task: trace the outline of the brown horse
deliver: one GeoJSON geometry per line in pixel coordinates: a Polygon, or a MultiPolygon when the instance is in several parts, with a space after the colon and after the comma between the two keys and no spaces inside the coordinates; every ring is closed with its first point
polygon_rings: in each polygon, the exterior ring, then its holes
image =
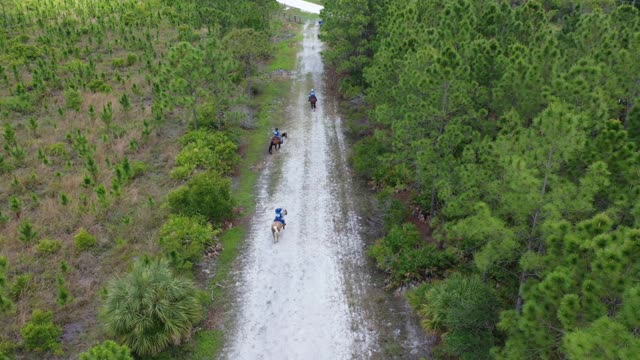
{"type": "Polygon", "coordinates": [[[316,106],[317,98],[315,95],[311,95],[310,97],[309,95],[309,100],[311,107],[311,108],[314,112],[316,110],[316,106]]]}
{"type": "MultiPolygon", "coordinates": [[[[271,140],[270,145],[268,150],[269,154],[272,154],[272,149],[274,146],[276,150],[279,150],[282,143],[283,143],[282,139],[278,138],[277,136],[273,136],[271,140]]],[[[284,131],[281,135],[282,138],[287,138],[287,133],[285,132],[284,131]]]]}

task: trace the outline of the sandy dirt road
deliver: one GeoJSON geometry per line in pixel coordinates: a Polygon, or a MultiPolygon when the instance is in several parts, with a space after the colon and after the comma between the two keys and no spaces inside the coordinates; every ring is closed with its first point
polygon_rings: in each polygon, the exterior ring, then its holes
{"type": "Polygon", "coordinates": [[[380,276],[367,258],[361,216],[363,203],[359,200],[366,196],[354,183],[347,161],[348,151],[336,102],[326,94],[323,67],[320,54],[323,45],[318,38],[318,26],[310,21],[305,25],[303,47],[298,56],[299,66],[293,80],[289,98],[285,100],[287,117],[279,127],[290,135],[280,150],[267,158],[267,165],[258,182],[256,210],[236,274],[237,300],[224,355],[226,359],[307,359],[418,359],[422,356],[429,357],[427,340],[419,329],[411,311],[400,296],[382,291],[380,276]],[[270,229],[276,206],[288,210],[287,226],[279,243],[274,244],[270,229]],[[319,101],[315,113],[310,110],[307,98],[312,87],[316,90],[319,101]]]}

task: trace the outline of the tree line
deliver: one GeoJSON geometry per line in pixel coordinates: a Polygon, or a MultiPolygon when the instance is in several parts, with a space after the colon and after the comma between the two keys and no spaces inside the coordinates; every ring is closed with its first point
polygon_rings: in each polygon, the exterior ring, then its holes
{"type": "Polygon", "coordinates": [[[396,1],[328,0],[325,4],[321,37],[329,45],[322,55],[338,75],[340,92],[356,109],[350,130],[357,140],[352,158],[355,169],[380,191],[388,231],[369,251],[388,276],[390,286],[416,285],[408,296],[426,329],[442,336],[435,353],[445,357],[515,359],[632,359],[640,350],[639,273],[640,237],[640,186],[637,180],[640,169],[640,10],[634,1],[602,1],[400,0],[396,1]],[[426,235],[410,222],[410,213],[392,194],[407,190],[431,229],[426,235]]]}

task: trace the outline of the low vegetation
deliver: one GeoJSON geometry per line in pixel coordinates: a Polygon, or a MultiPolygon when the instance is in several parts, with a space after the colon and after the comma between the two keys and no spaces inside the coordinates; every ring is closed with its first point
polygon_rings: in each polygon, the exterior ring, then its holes
{"type": "MultiPolygon", "coordinates": [[[[269,38],[282,24],[269,16],[279,8],[274,1],[193,1],[151,0],[53,2],[2,0],[3,17],[0,30],[0,118],[3,137],[0,158],[0,318],[5,326],[0,331],[0,357],[41,358],[121,359],[153,354],[178,358],[200,351],[197,344],[179,347],[194,338],[206,346],[222,341],[218,330],[208,329],[201,335],[193,336],[211,301],[204,290],[208,284],[195,284],[196,267],[205,253],[224,244],[221,229],[237,216],[230,178],[242,164],[241,134],[254,127],[251,108],[261,86],[260,72],[272,49],[269,38]],[[149,301],[168,305],[164,307],[149,307],[149,301]],[[139,320],[148,315],[149,323],[139,320]]],[[[241,239],[234,236],[226,246],[234,250],[241,239]]]]}

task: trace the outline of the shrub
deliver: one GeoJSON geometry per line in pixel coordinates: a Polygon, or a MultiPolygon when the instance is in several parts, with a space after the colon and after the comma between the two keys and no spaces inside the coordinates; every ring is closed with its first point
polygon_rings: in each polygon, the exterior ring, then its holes
{"type": "Polygon", "coordinates": [[[449,250],[439,250],[434,246],[425,242],[413,224],[405,224],[401,226],[394,226],[384,238],[378,240],[370,249],[370,254],[377,260],[378,266],[389,274],[389,281],[391,286],[396,286],[442,275],[444,271],[452,267],[456,262],[456,256],[449,250]]]}
{"type": "Polygon", "coordinates": [[[192,174],[194,170],[198,169],[209,170],[214,170],[222,174],[230,174],[239,158],[237,152],[237,145],[230,140],[225,134],[218,132],[212,132],[203,130],[193,131],[183,137],[181,141],[184,147],[176,158],[176,163],[177,167],[174,171],[172,175],[177,178],[185,178],[192,174]]]}
{"type": "Polygon", "coordinates": [[[174,215],[164,224],[160,232],[160,237],[159,241],[165,252],[169,254],[171,259],[175,266],[185,269],[189,269],[200,258],[206,247],[212,244],[215,233],[211,225],[201,218],[194,217],[176,216],[174,215]]]}
{"type": "Polygon", "coordinates": [[[43,352],[52,350],[57,354],[61,354],[60,336],[62,335],[62,328],[59,326],[53,323],[53,313],[49,311],[34,310],[32,314],[32,319],[21,330],[21,334],[24,339],[27,350],[38,352],[43,352]]]}
{"type": "Polygon", "coordinates": [[[155,355],[171,344],[179,344],[190,335],[192,327],[200,319],[202,308],[198,300],[196,287],[190,280],[174,276],[166,260],[146,260],[136,264],[131,272],[123,278],[114,280],[108,285],[104,310],[107,331],[117,337],[134,352],[140,355],[155,355]]]}
{"type": "Polygon", "coordinates": [[[16,346],[17,348],[16,344],[9,340],[1,339],[0,337],[0,360],[10,360],[14,358],[15,357],[11,356],[14,353],[16,346]]]}
{"type": "Polygon", "coordinates": [[[83,100],[82,96],[78,90],[73,89],[69,89],[65,91],[64,96],[65,94],[66,104],[67,108],[72,109],[76,111],[80,111],[83,100]]]}
{"type": "Polygon", "coordinates": [[[13,302],[9,299],[8,294],[7,280],[8,264],[8,259],[4,256],[0,256],[0,313],[4,313],[10,311],[13,307],[13,302]]]}
{"type": "Polygon", "coordinates": [[[63,143],[57,142],[59,143],[53,143],[47,146],[46,151],[45,151],[48,156],[58,156],[64,158],[68,158],[69,154],[66,148],[66,145],[63,143]]]}
{"type": "Polygon", "coordinates": [[[494,291],[477,276],[466,277],[459,274],[456,274],[446,280],[430,285],[426,285],[413,291],[419,294],[413,296],[413,304],[422,318],[422,325],[428,330],[434,332],[444,332],[442,343],[439,350],[448,356],[463,359],[490,359],[490,350],[493,345],[493,331],[498,319],[498,303],[494,291]],[[428,287],[426,293],[422,288],[428,287]]]}
{"type": "Polygon", "coordinates": [[[378,177],[377,175],[382,167],[379,157],[388,152],[387,146],[381,141],[372,136],[364,138],[354,145],[354,154],[351,160],[356,171],[361,175],[367,178],[374,179],[378,177]]]}
{"type": "Polygon", "coordinates": [[[4,110],[11,111],[23,114],[29,114],[34,112],[34,99],[27,94],[22,94],[17,96],[7,96],[0,98],[0,110],[4,110]]]}
{"type": "Polygon", "coordinates": [[[203,216],[214,223],[219,223],[231,217],[233,206],[233,201],[231,197],[231,183],[229,179],[222,178],[218,173],[212,172],[204,172],[196,175],[185,185],[169,193],[168,198],[169,205],[173,213],[189,216],[203,216]]]}
{"type": "Polygon", "coordinates": [[[18,276],[16,276],[11,285],[10,293],[13,299],[16,300],[20,299],[25,293],[29,291],[33,277],[33,273],[25,273],[18,276]]]}
{"type": "Polygon", "coordinates": [[[20,225],[18,228],[19,234],[19,239],[25,243],[29,243],[35,239],[39,234],[36,230],[33,224],[28,220],[24,220],[20,225]]]}
{"type": "Polygon", "coordinates": [[[138,56],[134,53],[129,53],[127,56],[126,60],[126,64],[127,66],[131,66],[135,64],[138,60],[138,56]]]}
{"type": "Polygon", "coordinates": [[[93,92],[95,93],[99,92],[106,93],[111,93],[112,91],[112,87],[104,82],[103,80],[97,79],[93,79],[88,85],[89,89],[93,92]]]}
{"type": "Polygon", "coordinates": [[[40,241],[36,247],[37,251],[42,254],[46,255],[51,254],[53,254],[59,251],[62,247],[62,242],[58,240],[46,239],[44,239],[40,241]]]}
{"type": "Polygon", "coordinates": [[[117,58],[112,61],[112,66],[115,68],[123,68],[127,66],[127,62],[125,58],[117,58]]]}
{"type": "Polygon", "coordinates": [[[135,359],[131,356],[130,349],[126,346],[120,345],[110,340],[108,340],[103,343],[95,346],[88,351],[80,354],[79,357],[80,360],[131,360],[135,359]]]}
{"type": "Polygon", "coordinates": [[[83,228],[81,228],[75,236],[75,245],[77,249],[81,251],[89,249],[94,246],[95,246],[96,242],[96,237],[83,228]]]}

